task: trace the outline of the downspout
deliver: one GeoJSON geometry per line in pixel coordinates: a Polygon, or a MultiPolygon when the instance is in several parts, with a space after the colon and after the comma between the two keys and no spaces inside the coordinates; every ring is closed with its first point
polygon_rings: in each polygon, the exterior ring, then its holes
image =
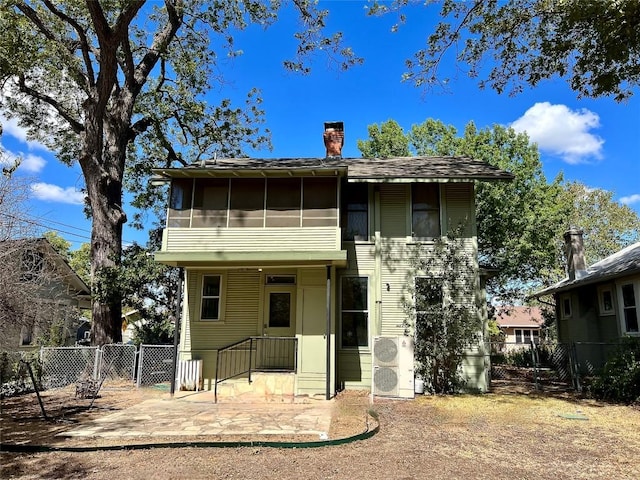
{"type": "Polygon", "coordinates": [[[331,325],[331,266],[327,264],[326,269],[327,273],[326,284],[326,400],[331,400],[331,325]]]}
{"type": "Polygon", "coordinates": [[[175,322],[174,329],[174,352],[172,364],[172,371],[170,389],[171,398],[173,397],[175,392],[176,376],[177,363],[179,351],[178,350],[180,333],[180,329],[182,317],[182,299],[183,277],[183,267],[178,267],[178,288],[176,302],[175,322]]]}

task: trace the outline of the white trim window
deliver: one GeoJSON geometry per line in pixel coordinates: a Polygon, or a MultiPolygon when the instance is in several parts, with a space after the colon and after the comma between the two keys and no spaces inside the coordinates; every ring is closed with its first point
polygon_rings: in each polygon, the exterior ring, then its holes
{"type": "Polygon", "coordinates": [[[515,338],[515,342],[519,344],[523,343],[528,344],[532,341],[536,344],[540,344],[540,335],[539,330],[529,329],[515,329],[514,332],[515,338]]]}
{"type": "Polygon", "coordinates": [[[351,348],[368,347],[369,333],[368,290],[368,277],[364,276],[346,276],[341,278],[341,348],[351,348]]]}
{"type": "Polygon", "coordinates": [[[609,286],[604,287],[598,287],[598,294],[599,310],[601,315],[614,315],[614,297],[613,288],[609,286]]]}
{"type": "Polygon", "coordinates": [[[572,307],[571,296],[568,294],[560,295],[560,315],[561,319],[566,319],[572,317],[572,307]]]}
{"type": "Polygon", "coordinates": [[[621,312],[621,317],[623,333],[631,333],[636,334],[640,333],[639,324],[639,314],[640,306],[638,290],[640,290],[640,283],[627,283],[620,286],[621,312]]]}
{"type": "Polygon", "coordinates": [[[212,321],[219,321],[220,319],[222,287],[222,276],[218,274],[219,275],[203,275],[202,280],[201,314],[201,320],[212,321]]]}

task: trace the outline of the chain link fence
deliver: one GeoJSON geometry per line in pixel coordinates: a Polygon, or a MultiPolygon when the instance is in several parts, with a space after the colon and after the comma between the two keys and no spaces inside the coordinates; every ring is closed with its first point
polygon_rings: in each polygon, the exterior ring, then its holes
{"type": "Polygon", "coordinates": [[[41,381],[42,387],[46,389],[53,388],[59,388],[79,382],[81,379],[94,378],[98,367],[97,361],[98,351],[98,347],[42,347],[40,351],[40,362],[42,371],[41,376],[41,381]]]}
{"type": "Polygon", "coordinates": [[[492,389],[525,389],[565,391],[570,390],[581,391],[594,375],[600,372],[609,357],[619,345],[618,343],[590,342],[576,342],[569,344],[547,343],[522,343],[498,342],[488,344],[491,367],[490,376],[492,389]]]}
{"type": "Polygon", "coordinates": [[[121,380],[134,382],[139,386],[170,382],[173,364],[174,349],[173,345],[142,345],[106,344],[99,348],[82,346],[74,347],[41,347],[39,351],[27,352],[23,351],[7,352],[0,352],[1,395],[5,396],[33,390],[24,361],[29,362],[35,374],[38,387],[43,389],[60,388],[86,381],[121,380]]]}
{"type": "Polygon", "coordinates": [[[137,386],[152,385],[163,383],[171,381],[172,368],[174,353],[174,349],[173,345],[140,345],[137,378],[137,386]]]}
{"type": "Polygon", "coordinates": [[[98,369],[98,377],[113,380],[121,379],[134,381],[136,377],[136,362],[138,353],[136,345],[112,344],[108,344],[103,346],[100,351],[98,369]]]}

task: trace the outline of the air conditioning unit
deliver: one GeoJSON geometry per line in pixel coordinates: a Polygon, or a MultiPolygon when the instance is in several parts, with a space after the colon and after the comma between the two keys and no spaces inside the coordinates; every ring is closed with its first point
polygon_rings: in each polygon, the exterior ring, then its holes
{"type": "Polygon", "coordinates": [[[403,336],[376,336],[373,341],[372,384],[373,395],[402,398],[414,398],[414,370],[413,341],[411,337],[403,336]]]}

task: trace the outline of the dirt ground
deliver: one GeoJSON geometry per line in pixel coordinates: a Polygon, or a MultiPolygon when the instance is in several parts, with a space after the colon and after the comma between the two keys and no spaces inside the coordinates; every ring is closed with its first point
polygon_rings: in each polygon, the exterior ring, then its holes
{"type": "MultiPolygon", "coordinates": [[[[367,409],[373,410],[380,420],[380,432],[369,439],[337,446],[304,449],[252,447],[228,448],[181,448],[86,452],[80,453],[58,452],[27,454],[1,453],[3,479],[145,479],[149,478],[176,479],[290,479],[445,479],[640,479],[640,410],[634,407],[603,404],[564,393],[540,395],[524,392],[448,397],[422,396],[413,401],[377,400],[369,406],[367,396],[353,393],[340,394],[335,402],[331,438],[350,436],[363,430],[367,409]]],[[[35,394],[2,400],[1,442],[8,444],[28,442],[45,445],[71,445],[55,434],[89,420],[166,393],[156,389],[135,389],[123,384],[104,387],[91,412],[86,410],[91,399],[75,399],[73,390],[53,390],[42,395],[50,421],[43,421],[35,394]]],[[[156,441],[177,441],[175,437],[156,441]]],[[[87,445],[87,440],[71,440],[87,445]]]]}

